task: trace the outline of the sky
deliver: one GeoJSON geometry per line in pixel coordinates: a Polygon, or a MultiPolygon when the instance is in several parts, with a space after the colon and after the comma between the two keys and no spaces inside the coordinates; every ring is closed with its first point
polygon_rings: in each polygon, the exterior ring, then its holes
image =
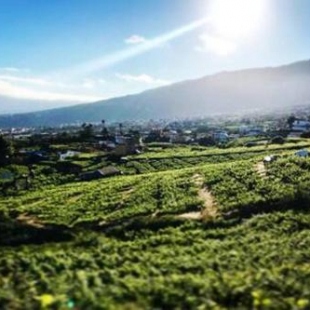
{"type": "Polygon", "coordinates": [[[10,112],[10,106],[4,107],[3,98],[12,99],[21,111],[38,109],[89,102],[135,93],[189,79],[197,78],[218,72],[254,67],[276,66],[310,58],[310,38],[308,34],[310,27],[310,0],[134,0],[0,0],[0,111],[10,112]]]}

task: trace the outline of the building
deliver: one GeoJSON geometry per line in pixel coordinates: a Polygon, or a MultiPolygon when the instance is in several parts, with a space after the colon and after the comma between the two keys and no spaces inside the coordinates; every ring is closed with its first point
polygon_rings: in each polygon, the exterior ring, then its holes
{"type": "Polygon", "coordinates": [[[80,155],[80,152],[78,152],[69,150],[65,153],[60,153],[59,156],[59,160],[63,161],[64,160],[75,157],[80,155]]]}
{"type": "Polygon", "coordinates": [[[213,134],[213,139],[214,139],[216,143],[225,143],[229,141],[229,136],[226,131],[215,131],[213,134]]]}
{"type": "Polygon", "coordinates": [[[296,119],[292,125],[292,131],[297,132],[305,132],[310,130],[310,122],[306,120],[302,120],[298,119],[297,121],[296,119]]]}
{"type": "Polygon", "coordinates": [[[123,136],[120,140],[120,138],[118,139],[119,143],[116,146],[113,153],[114,153],[115,156],[120,157],[137,154],[143,147],[142,139],[139,137],[127,137],[123,136]]]}
{"type": "Polygon", "coordinates": [[[82,167],[82,166],[71,162],[65,161],[59,161],[56,165],[56,167],[57,171],[62,173],[69,174],[73,174],[77,175],[81,173],[83,168],[82,167]]]}
{"type": "Polygon", "coordinates": [[[251,126],[243,125],[239,127],[239,134],[243,136],[256,136],[264,134],[264,130],[263,127],[259,126],[251,126]]]}

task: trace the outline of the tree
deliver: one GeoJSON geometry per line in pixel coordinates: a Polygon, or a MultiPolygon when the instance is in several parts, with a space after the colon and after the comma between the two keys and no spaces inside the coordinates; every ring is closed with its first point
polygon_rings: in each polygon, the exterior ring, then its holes
{"type": "Polygon", "coordinates": [[[82,128],[80,132],[79,133],[81,139],[83,140],[87,140],[93,137],[94,135],[94,129],[92,124],[88,124],[84,123],[82,124],[82,128]]]}
{"type": "Polygon", "coordinates": [[[281,136],[277,136],[273,137],[270,141],[270,144],[283,144],[285,143],[285,139],[281,136]]]}
{"type": "Polygon", "coordinates": [[[293,115],[292,115],[287,119],[287,123],[290,129],[292,129],[293,125],[296,120],[296,117],[293,115]]]}
{"type": "Polygon", "coordinates": [[[106,126],[105,127],[105,122],[104,118],[101,122],[103,126],[102,129],[102,134],[105,139],[108,139],[109,135],[109,132],[106,126]]]}
{"type": "Polygon", "coordinates": [[[301,138],[305,138],[309,139],[310,137],[310,133],[308,130],[307,132],[303,132],[301,135],[301,138]]]}
{"type": "Polygon", "coordinates": [[[123,135],[123,124],[121,123],[119,123],[119,130],[121,135],[123,135]]]}
{"type": "Polygon", "coordinates": [[[5,165],[8,161],[10,157],[14,154],[14,149],[12,144],[13,143],[9,141],[2,136],[0,136],[0,165],[5,165]]]}
{"type": "Polygon", "coordinates": [[[198,141],[199,145],[204,146],[214,146],[216,143],[213,137],[209,136],[205,136],[207,137],[200,138],[198,141]]]}
{"type": "Polygon", "coordinates": [[[102,130],[102,134],[105,139],[108,139],[109,137],[109,132],[107,128],[105,126],[102,130]]]}

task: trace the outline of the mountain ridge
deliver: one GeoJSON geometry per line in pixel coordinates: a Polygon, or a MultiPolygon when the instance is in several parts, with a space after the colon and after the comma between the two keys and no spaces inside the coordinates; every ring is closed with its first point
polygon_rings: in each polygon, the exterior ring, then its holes
{"type": "Polygon", "coordinates": [[[95,122],[105,119],[111,121],[118,121],[148,119],[159,119],[193,117],[221,113],[229,113],[240,112],[257,108],[263,109],[270,108],[278,108],[310,103],[310,59],[276,67],[251,68],[233,71],[225,71],[195,79],[187,80],[145,91],[141,93],[128,95],[89,103],[35,112],[6,115],[0,115],[0,127],[7,127],[55,126],[62,124],[78,122],[95,122]]]}

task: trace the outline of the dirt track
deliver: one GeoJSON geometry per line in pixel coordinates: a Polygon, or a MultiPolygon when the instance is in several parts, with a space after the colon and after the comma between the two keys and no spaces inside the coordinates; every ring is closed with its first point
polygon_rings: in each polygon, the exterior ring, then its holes
{"type": "Polygon", "coordinates": [[[216,205],[215,200],[213,196],[210,191],[206,187],[202,188],[204,184],[204,182],[203,177],[199,174],[195,174],[193,177],[193,181],[196,186],[200,188],[198,194],[199,198],[204,202],[203,210],[200,212],[193,212],[185,213],[178,216],[181,218],[191,219],[194,220],[207,219],[211,219],[215,218],[218,214],[218,209],[216,205]]]}

